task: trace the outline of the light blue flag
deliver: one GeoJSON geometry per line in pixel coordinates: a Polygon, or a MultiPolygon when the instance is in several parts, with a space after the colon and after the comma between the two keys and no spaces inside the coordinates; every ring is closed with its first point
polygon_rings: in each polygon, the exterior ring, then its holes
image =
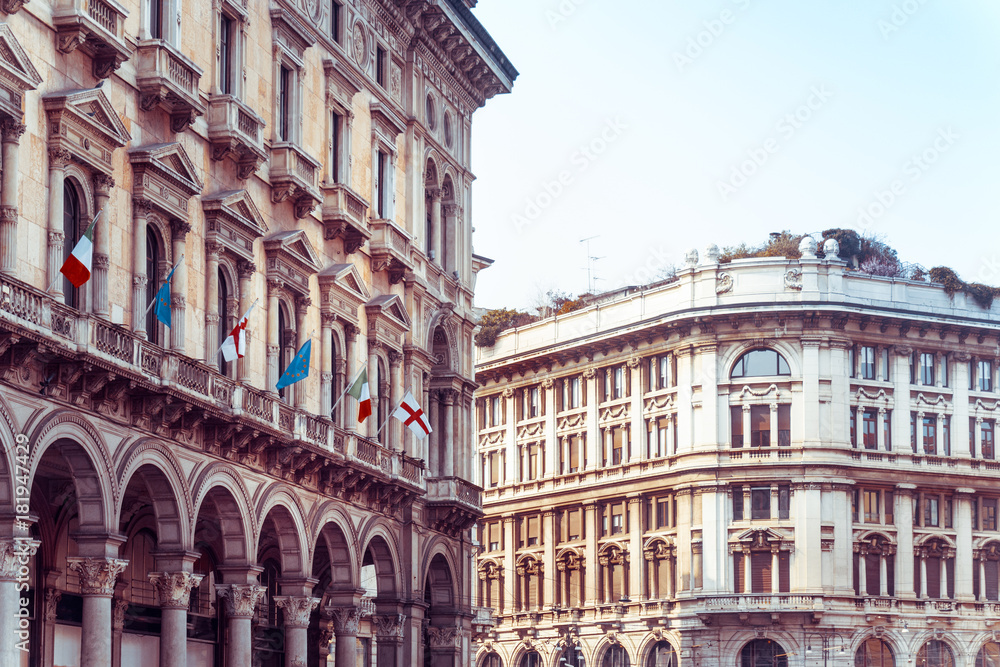
{"type": "Polygon", "coordinates": [[[175,265],[156,295],[155,302],[155,317],[167,327],[171,327],[171,312],[170,281],[178,265],[175,265]]]}
{"type": "Polygon", "coordinates": [[[311,339],[308,339],[299,350],[295,357],[285,370],[279,379],[276,386],[278,390],[295,383],[307,377],[309,373],[310,358],[311,350],[311,339]]]}

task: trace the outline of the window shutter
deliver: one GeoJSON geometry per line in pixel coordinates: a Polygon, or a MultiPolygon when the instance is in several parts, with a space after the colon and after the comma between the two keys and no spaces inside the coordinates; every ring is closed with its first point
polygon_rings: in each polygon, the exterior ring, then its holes
{"type": "Polygon", "coordinates": [[[739,594],[743,593],[745,586],[745,559],[742,552],[737,551],[733,556],[734,562],[734,593],[739,594]]]}
{"type": "Polygon", "coordinates": [[[1000,592],[998,584],[1000,577],[1000,562],[996,561],[986,561],[985,567],[986,599],[996,601],[1000,598],[1000,592]]]}
{"type": "MultiPolygon", "coordinates": [[[[925,559],[927,572],[927,594],[929,598],[940,598],[942,590],[940,578],[940,559],[935,557],[930,557],[925,559]]],[[[914,572],[919,572],[919,569],[914,572]]]]}
{"type": "Polygon", "coordinates": [[[528,594],[529,598],[523,606],[526,608],[533,609],[537,607],[538,603],[538,575],[526,574],[525,575],[528,579],[528,594]]]}
{"type": "Polygon", "coordinates": [[[751,589],[753,593],[771,593],[771,556],[770,552],[754,552],[751,556],[751,566],[752,572],[751,589]]]}
{"type": "Polygon", "coordinates": [[[783,551],[779,553],[779,591],[783,593],[790,592],[790,561],[788,552],[783,551]]]}
{"type": "Polygon", "coordinates": [[[868,554],[866,557],[866,583],[868,595],[874,597],[880,595],[880,556],[873,554],[868,554]]]}

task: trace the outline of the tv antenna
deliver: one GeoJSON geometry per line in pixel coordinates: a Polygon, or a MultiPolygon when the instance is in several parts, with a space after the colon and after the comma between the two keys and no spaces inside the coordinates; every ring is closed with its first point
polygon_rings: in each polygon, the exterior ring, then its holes
{"type": "Polygon", "coordinates": [[[590,243],[593,239],[599,238],[600,235],[594,235],[580,240],[581,243],[587,243],[587,265],[586,269],[588,274],[588,292],[592,294],[594,293],[594,282],[601,279],[600,278],[594,277],[592,269],[593,262],[605,258],[603,257],[591,256],[590,243]]]}

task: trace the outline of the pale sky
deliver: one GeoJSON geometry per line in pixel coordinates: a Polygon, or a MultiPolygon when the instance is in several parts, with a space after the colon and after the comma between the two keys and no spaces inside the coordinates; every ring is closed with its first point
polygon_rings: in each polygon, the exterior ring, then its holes
{"type": "Polygon", "coordinates": [[[952,266],[964,279],[1000,284],[1000,197],[1000,4],[992,0],[702,0],[481,0],[474,12],[520,72],[512,94],[495,97],[473,117],[473,216],[475,252],[497,261],[479,276],[476,301],[482,307],[528,307],[538,294],[554,288],[576,295],[587,290],[585,237],[598,236],[591,245],[598,291],[648,281],[653,272],[670,263],[682,265],[685,249],[763,242],[771,231],[818,232],[834,226],[881,233],[906,262],[952,266]]]}

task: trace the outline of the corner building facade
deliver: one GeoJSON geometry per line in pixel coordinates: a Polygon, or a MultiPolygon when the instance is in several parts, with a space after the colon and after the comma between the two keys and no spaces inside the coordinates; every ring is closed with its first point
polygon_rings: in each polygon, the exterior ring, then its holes
{"type": "Polygon", "coordinates": [[[718,247],[690,254],[676,281],[615,292],[587,308],[506,332],[477,354],[479,461],[486,515],[479,524],[478,603],[494,610],[495,623],[478,646],[477,667],[694,667],[828,667],[995,667],[1000,663],[998,586],[1000,481],[995,438],[1000,409],[997,378],[998,313],[934,284],[867,276],[848,269],[830,240],[821,259],[807,237],[801,260],[751,259],[718,264],[718,247]]]}
{"type": "Polygon", "coordinates": [[[491,262],[472,253],[470,139],[472,114],[495,95],[509,91],[517,73],[471,12],[472,0],[142,0],[9,0],[0,4],[0,444],[0,664],[81,667],[275,666],[391,667],[468,665],[472,633],[470,529],[481,512],[480,489],[472,483],[473,291],[477,272],[491,262]],[[93,277],[79,290],[64,280],[59,268],[93,220],[93,277]],[[409,389],[435,432],[422,442],[388,416],[409,389]],[[223,339],[248,310],[247,356],[229,364],[218,354],[223,339]],[[312,341],[308,377],[281,391],[274,389],[280,374],[307,341],[312,341]],[[357,403],[343,391],[366,368],[374,414],[359,426],[357,403]],[[171,326],[164,327],[146,308],[174,267],[169,284],[171,326]]]}

